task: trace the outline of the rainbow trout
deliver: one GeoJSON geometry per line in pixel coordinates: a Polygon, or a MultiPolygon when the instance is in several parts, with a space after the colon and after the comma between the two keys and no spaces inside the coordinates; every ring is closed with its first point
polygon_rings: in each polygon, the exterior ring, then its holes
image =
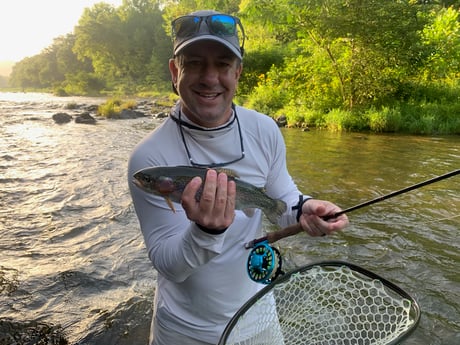
{"type": "MultiPolygon", "coordinates": [[[[149,193],[164,197],[170,208],[175,212],[175,208],[172,202],[180,203],[183,191],[185,187],[194,177],[199,176],[204,182],[208,168],[191,167],[187,166],[177,166],[175,167],[154,167],[143,169],[135,173],[133,182],[136,186],[149,193]]],[[[249,215],[250,210],[256,208],[261,209],[269,220],[275,225],[278,219],[286,210],[286,204],[281,200],[273,199],[266,195],[263,188],[259,188],[252,185],[239,179],[237,175],[234,171],[227,169],[214,169],[218,172],[225,172],[228,176],[228,178],[234,180],[236,184],[236,200],[235,209],[242,210],[249,215]]],[[[203,188],[200,188],[196,195],[196,198],[199,202],[203,188]]]]}

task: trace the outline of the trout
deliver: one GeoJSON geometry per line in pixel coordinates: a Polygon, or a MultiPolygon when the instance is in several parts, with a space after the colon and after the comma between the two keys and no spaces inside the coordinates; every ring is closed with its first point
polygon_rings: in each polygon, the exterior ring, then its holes
{"type": "MultiPolygon", "coordinates": [[[[154,167],[142,169],[134,174],[133,182],[136,186],[149,193],[164,197],[171,210],[175,212],[173,202],[180,203],[183,191],[185,187],[194,177],[199,176],[204,182],[208,168],[204,168],[184,166],[178,166],[174,167],[154,167]]],[[[236,184],[236,196],[235,209],[242,210],[248,215],[255,208],[261,209],[269,220],[276,225],[278,219],[286,210],[286,205],[284,201],[272,198],[267,195],[263,188],[259,188],[239,179],[238,175],[233,170],[227,169],[214,169],[218,172],[225,172],[230,180],[234,180],[236,184]]],[[[202,188],[201,186],[195,197],[198,202],[202,192],[202,188]]]]}

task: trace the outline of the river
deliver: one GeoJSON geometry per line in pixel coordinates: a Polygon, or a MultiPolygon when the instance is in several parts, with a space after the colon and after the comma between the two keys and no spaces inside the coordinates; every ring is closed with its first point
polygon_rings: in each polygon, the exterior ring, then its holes
{"type": "MultiPolygon", "coordinates": [[[[147,340],[156,273],[150,266],[127,188],[126,166],[129,154],[138,141],[159,123],[151,117],[128,120],[98,120],[96,125],[71,123],[58,125],[50,118],[56,112],[81,113],[84,106],[103,103],[103,98],[61,98],[43,94],[0,93],[0,344],[35,344],[25,341],[43,333],[54,339],[50,344],[143,345],[147,340]],[[75,110],[65,109],[70,102],[79,105],[75,110]]],[[[322,238],[309,238],[305,233],[281,240],[277,244],[288,265],[299,266],[322,260],[341,260],[357,264],[386,278],[413,295],[422,307],[422,317],[419,326],[403,344],[460,345],[460,239],[460,177],[456,176],[349,213],[351,225],[342,233],[322,238]]],[[[281,129],[286,141],[289,167],[292,176],[304,192],[318,198],[328,199],[345,208],[460,168],[460,136],[424,136],[384,135],[281,129]]]]}

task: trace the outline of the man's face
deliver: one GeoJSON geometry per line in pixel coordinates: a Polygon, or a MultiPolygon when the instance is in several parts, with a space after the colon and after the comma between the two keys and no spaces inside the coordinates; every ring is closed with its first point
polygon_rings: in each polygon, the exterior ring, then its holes
{"type": "Polygon", "coordinates": [[[216,127],[225,123],[231,115],[231,106],[241,72],[242,66],[238,58],[227,48],[219,43],[211,41],[201,41],[192,44],[184,49],[183,55],[175,59],[171,59],[169,65],[172,77],[182,102],[182,110],[190,120],[204,127],[216,127]]]}

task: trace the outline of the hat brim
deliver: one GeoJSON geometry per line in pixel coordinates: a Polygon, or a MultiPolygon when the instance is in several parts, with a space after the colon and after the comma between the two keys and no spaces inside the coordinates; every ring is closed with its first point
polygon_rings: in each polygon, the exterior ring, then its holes
{"type": "Polygon", "coordinates": [[[228,41],[218,36],[207,34],[208,35],[204,35],[196,36],[192,38],[186,40],[178,45],[177,46],[174,51],[174,55],[177,55],[183,50],[187,47],[194,43],[205,40],[218,42],[228,48],[235,56],[241,60],[242,60],[242,56],[241,51],[228,41]]]}

